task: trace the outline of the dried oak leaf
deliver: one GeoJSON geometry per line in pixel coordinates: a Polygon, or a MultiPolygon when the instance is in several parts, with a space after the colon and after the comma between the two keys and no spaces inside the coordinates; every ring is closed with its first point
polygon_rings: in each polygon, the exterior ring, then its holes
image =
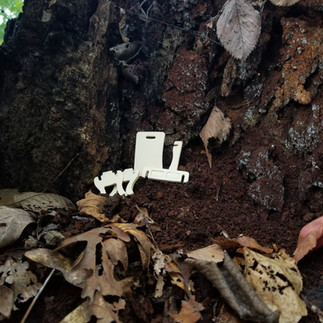
{"type": "Polygon", "coordinates": [[[74,204],[67,198],[56,194],[48,193],[26,192],[21,193],[16,189],[2,189],[0,192],[0,205],[6,206],[17,207],[27,210],[36,212],[42,210],[54,209],[75,208],[74,204]]]}
{"type": "Polygon", "coordinates": [[[201,316],[200,312],[205,309],[204,308],[201,304],[195,301],[193,295],[190,300],[181,302],[181,309],[179,313],[177,314],[170,314],[170,316],[176,321],[174,322],[185,323],[194,323],[200,320],[201,316]]]}
{"type": "Polygon", "coordinates": [[[12,307],[15,311],[16,308],[13,304],[18,301],[19,303],[25,302],[36,295],[41,286],[41,284],[37,282],[37,277],[28,269],[29,265],[28,262],[24,262],[21,260],[6,259],[8,260],[0,267],[0,280],[1,294],[5,293],[10,299],[0,297],[1,301],[0,311],[3,315],[8,317],[8,312],[10,316],[10,314],[12,307]],[[11,292],[4,288],[5,283],[11,291],[11,292]],[[13,306],[9,305],[12,304],[13,306]]]}
{"type": "Polygon", "coordinates": [[[318,248],[323,246],[323,215],[307,224],[301,229],[298,239],[297,247],[294,253],[294,258],[297,263],[306,255],[311,251],[318,248]]]}
{"type": "Polygon", "coordinates": [[[104,204],[107,200],[107,198],[99,195],[94,194],[90,189],[85,195],[84,199],[80,200],[76,203],[81,214],[86,214],[92,216],[101,222],[106,222],[110,220],[103,214],[103,208],[104,204]]]}
{"type": "Polygon", "coordinates": [[[294,323],[299,321],[301,317],[307,315],[307,311],[306,306],[299,296],[303,286],[301,275],[293,259],[286,254],[283,250],[272,254],[271,257],[262,255],[247,248],[243,248],[245,263],[245,276],[247,280],[253,287],[263,301],[271,310],[280,312],[279,323],[294,323]]]}
{"type": "Polygon", "coordinates": [[[208,145],[211,138],[215,139],[221,144],[228,138],[231,128],[231,123],[229,118],[225,117],[222,111],[215,106],[214,106],[208,119],[207,122],[199,134],[203,142],[205,148],[208,161],[211,169],[212,165],[212,156],[208,150],[208,145]]]}
{"type": "Polygon", "coordinates": [[[245,60],[257,44],[261,29],[261,20],[260,13],[256,10],[248,3],[243,0],[227,0],[224,6],[223,11],[218,20],[217,25],[217,35],[222,45],[229,51],[232,56],[238,59],[245,60]]]}
{"type": "Polygon", "coordinates": [[[270,0],[274,5],[279,6],[291,6],[295,4],[301,0],[270,0]]]}
{"type": "Polygon", "coordinates": [[[34,222],[34,221],[30,214],[26,211],[20,209],[5,207],[7,206],[0,206],[0,248],[4,247],[13,243],[19,238],[25,228],[30,224],[34,222]]]}

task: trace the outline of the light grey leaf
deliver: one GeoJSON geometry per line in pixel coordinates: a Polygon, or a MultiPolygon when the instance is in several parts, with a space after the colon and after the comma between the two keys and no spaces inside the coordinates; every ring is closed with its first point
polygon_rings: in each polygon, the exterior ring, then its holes
{"type": "Polygon", "coordinates": [[[229,51],[232,56],[238,59],[245,60],[257,44],[260,33],[261,25],[261,20],[260,13],[249,4],[242,0],[229,0],[225,3],[223,11],[218,20],[217,25],[217,35],[222,45],[229,51]]]}
{"type": "Polygon", "coordinates": [[[21,193],[16,189],[2,189],[0,192],[0,205],[24,208],[22,209],[33,211],[39,211],[43,209],[52,209],[71,208],[75,208],[72,202],[68,199],[62,196],[55,194],[47,193],[27,192],[21,193]]]}
{"type": "Polygon", "coordinates": [[[14,303],[13,301],[14,295],[13,291],[9,288],[3,285],[0,285],[0,300],[1,298],[0,307],[0,312],[4,317],[9,318],[12,310],[13,308],[14,303]]]}
{"type": "Polygon", "coordinates": [[[270,0],[274,5],[279,6],[291,6],[300,1],[301,0],[270,0]]]}
{"type": "Polygon", "coordinates": [[[28,212],[20,209],[11,208],[3,206],[0,206],[0,248],[6,246],[15,242],[20,236],[26,226],[34,221],[28,212]]]}

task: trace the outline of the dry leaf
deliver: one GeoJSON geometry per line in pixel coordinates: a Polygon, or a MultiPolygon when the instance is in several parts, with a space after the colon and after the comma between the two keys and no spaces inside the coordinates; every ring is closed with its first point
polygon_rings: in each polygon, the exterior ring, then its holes
{"type": "Polygon", "coordinates": [[[245,277],[268,307],[274,311],[278,310],[280,312],[279,323],[294,323],[299,321],[301,317],[307,315],[306,304],[300,299],[299,295],[302,289],[302,277],[296,265],[291,257],[290,257],[282,250],[277,253],[275,253],[270,257],[262,255],[247,248],[243,249],[245,261],[245,277]]]}
{"type": "Polygon", "coordinates": [[[94,194],[90,189],[85,195],[85,198],[81,200],[76,203],[78,207],[81,214],[86,214],[92,216],[101,222],[106,222],[110,220],[103,214],[103,208],[104,204],[107,200],[107,198],[99,195],[94,194]]]}
{"type": "Polygon", "coordinates": [[[219,263],[217,262],[222,262],[224,258],[224,254],[222,248],[216,244],[212,244],[212,245],[192,251],[192,252],[187,253],[187,256],[196,260],[198,260],[214,262],[219,263]]]}
{"type": "Polygon", "coordinates": [[[224,6],[223,11],[218,20],[217,25],[217,35],[222,45],[229,51],[232,56],[238,59],[245,60],[257,44],[261,29],[261,20],[260,13],[256,10],[248,3],[243,0],[227,0],[224,6]]]}
{"type": "Polygon", "coordinates": [[[297,264],[298,260],[299,261],[307,254],[312,250],[316,249],[323,246],[323,215],[304,226],[301,230],[298,239],[297,247],[294,253],[294,258],[297,264]]]}
{"type": "Polygon", "coordinates": [[[0,285],[0,300],[1,298],[0,307],[0,314],[4,316],[5,318],[9,318],[14,305],[14,294],[12,290],[6,286],[0,285]]]}
{"type": "Polygon", "coordinates": [[[201,304],[195,301],[193,297],[188,301],[182,301],[181,305],[181,309],[179,313],[177,314],[170,314],[170,316],[176,321],[174,322],[185,323],[194,323],[200,320],[201,316],[200,311],[201,311],[205,308],[201,304]]]}
{"type": "Polygon", "coordinates": [[[147,236],[143,231],[137,229],[137,225],[130,223],[115,223],[114,226],[131,235],[139,242],[138,246],[142,263],[143,267],[143,268],[147,268],[149,264],[152,255],[151,251],[155,251],[155,248],[147,236]]]}
{"type": "Polygon", "coordinates": [[[250,319],[253,321],[258,321],[264,323],[272,323],[277,322],[278,317],[278,313],[271,311],[267,305],[263,302],[247,281],[239,269],[234,263],[228,254],[224,252],[224,263],[219,267],[215,262],[199,261],[188,258],[184,261],[190,263],[210,281],[216,287],[230,307],[236,311],[240,318],[245,319],[250,319]]]}
{"type": "Polygon", "coordinates": [[[119,261],[122,263],[124,270],[128,270],[128,257],[126,245],[123,241],[118,239],[111,238],[103,242],[103,246],[105,250],[108,254],[112,262],[115,266],[117,265],[119,261]]]}
{"type": "Polygon", "coordinates": [[[1,302],[0,309],[0,313],[6,317],[9,317],[12,309],[17,309],[14,304],[16,302],[25,302],[36,295],[41,286],[41,284],[37,282],[37,278],[32,272],[28,270],[29,264],[20,260],[15,261],[9,258],[0,268],[0,296],[1,302]],[[2,286],[5,284],[7,286],[2,286]]]}
{"type": "Polygon", "coordinates": [[[295,4],[301,0],[270,0],[274,5],[281,6],[291,6],[295,4]]]}
{"type": "Polygon", "coordinates": [[[253,238],[246,236],[241,236],[236,239],[239,244],[244,247],[246,247],[264,252],[265,253],[272,253],[274,249],[270,248],[262,247],[261,245],[256,242],[253,238]]]}
{"type": "Polygon", "coordinates": [[[34,221],[29,213],[23,210],[19,209],[11,208],[4,206],[0,206],[0,248],[4,247],[15,242],[20,236],[23,231],[29,224],[34,222],[34,221]]]}
{"type": "Polygon", "coordinates": [[[228,137],[230,132],[231,126],[230,119],[225,117],[222,111],[215,106],[214,106],[209,117],[207,122],[201,131],[200,136],[204,144],[208,160],[210,167],[212,167],[212,156],[208,150],[209,139],[213,138],[217,140],[221,145],[228,137]]]}
{"type": "Polygon", "coordinates": [[[36,212],[45,209],[47,210],[50,209],[75,208],[74,204],[68,199],[62,196],[55,194],[47,193],[27,192],[21,193],[16,189],[2,189],[0,192],[0,205],[6,206],[17,207],[21,208],[25,210],[35,211],[36,212]]]}

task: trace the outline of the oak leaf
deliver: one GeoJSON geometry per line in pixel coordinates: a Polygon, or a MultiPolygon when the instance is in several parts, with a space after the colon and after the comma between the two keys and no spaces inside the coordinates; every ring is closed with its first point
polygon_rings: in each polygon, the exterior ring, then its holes
{"type": "Polygon", "coordinates": [[[0,266],[0,300],[1,298],[0,312],[4,317],[9,317],[12,310],[18,309],[14,304],[17,302],[22,303],[27,301],[36,295],[41,286],[41,284],[37,282],[37,278],[29,269],[28,271],[29,266],[28,262],[20,260],[14,260],[9,258],[4,264],[0,266]]]}
{"type": "Polygon", "coordinates": [[[207,157],[210,167],[212,167],[212,156],[208,149],[209,141],[211,138],[215,139],[221,144],[227,139],[230,133],[231,127],[231,123],[229,118],[225,117],[222,111],[215,106],[214,106],[208,119],[206,123],[200,133],[200,136],[204,144],[205,149],[207,157]]]}
{"type": "Polygon", "coordinates": [[[225,4],[222,13],[217,22],[217,35],[222,45],[229,51],[232,56],[238,59],[245,60],[257,44],[261,28],[261,20],[260,13],[252,7],[253,6],[243,0],[228,0],[225,4]]]}
{"type": "Polygon", "coordinates": [[[294,258],[297,264],[298,260],[299,261],[307,254],[312,250],[316,249],[323,246],[323,215],[307,224],[302,228],[299,234],[297,246],[296,250],[294,252],[294,258]]]}

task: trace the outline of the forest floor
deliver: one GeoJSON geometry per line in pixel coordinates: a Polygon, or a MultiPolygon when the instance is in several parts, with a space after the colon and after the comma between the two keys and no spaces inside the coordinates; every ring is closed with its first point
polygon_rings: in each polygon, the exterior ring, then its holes
{"type": "MultiPolygon", "coordinates": [[[[299,201],[295,194],[286,194],[283,212],[267,211],[254,202],[247,193],[249,183],[243,177],[236,164],[236,157],[240,150],[238,145],[220,152],[221,158],[214,158],[214,167],[210,170],[202,143],[197,142],[185,147],[182,155],[180,168],[190,173],[189,183],[179,183],[161,182],[144,179],[139,179],[134,188],[134,195],[123,198],[112,199],[106,210],[108,218],[117,213],[124,220],[132,223],[138,212],[137,207],[146,208],[150,217],[159,228],[153,231],[154,240],[162,253],[169,254],[183,249],[183,253],[213,244],[215,239],[224,233],[233,238],[243,235],[250,236],[263,246],[271,248],[274,243],[280,248],[284,248],[291,256],[296,247],[299,231],[310,219],[297,210],[290,211],[299,201]]],[[[56,274],[51,280],[32,311],[27,322],[58,322],[81,302],[80,289],[67,283],[60,274],[56,274]]],[[[300,261],[299,266],[304,286],[302,295],[308,295],[323,284],[323,247],[310,254],[300,261]]],[[[134,294],[127,300],[132,309],[126,316],[128,322],[171,322],[153,313],[162,306],[150,303],[152,293],[140,291],[134,294]]],[[[59,231],[66,237],[73,236],[102,225],[92,217],[85,216],[78,218],[67,212],[60,212],[50,221],[59,225],[59,231]]],[[[217,321],[213,304],[218,302],[219,296],[209,283],[204,281],[206,293],[202,289],[195,292],[205,309],[202,313],[203,322],[217,321]]],[[[26,250],[18,249],[21,242],[4,250],[0,259],[2,264],[8,256],[17,257],[26,250]]],[[[50,270],[39,264],[32,264],[41,282],[45,279],[50,270]]],[[[8,322],[19,322],[29,303],[24,303],[8,322]]],[[[319,322],[318,317],[309,311],[309,316],[302,318],[301,323],[319,322]]]]}

